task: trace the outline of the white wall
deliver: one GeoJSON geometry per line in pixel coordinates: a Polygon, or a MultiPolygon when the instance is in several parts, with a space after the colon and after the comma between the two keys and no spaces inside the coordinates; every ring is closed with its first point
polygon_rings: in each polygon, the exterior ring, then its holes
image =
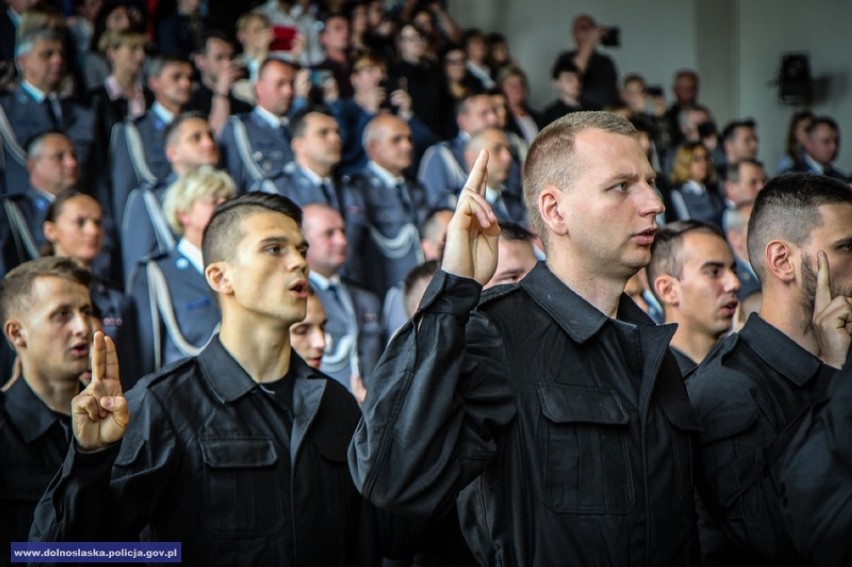
{"type": "MultiPolygon", "coordinates": [[[[449,9],[460,24],[505,33],[513,53],[530,77],[533,106],[542,107],[554,98],[548,74],[558,52],[571,47],[569,28],[573,16],[582,12],[590,13],[603,25],[619,25],[622,30],[622,48],[605,50],[614,59],[621,74],[640,71],[650,83],[664,86],[668,97],[674,71],[684,67],[697,69],[703,78],[700,100],[711,108],[720,127],[733,118],[752,117],[758,121],[761,141],[761,156],[772,174],[777,158],[782,154],[789,116],[797,109],[779,104],[776,81],[783,52],[809,51],[813,75],[819,79],[825,94],[810,107],[815,113],[832,115],[852,139],[852,68],[852,35],[848,29],[852,18],[852,3],[847,0],[649,0],[631,0],[449,0],[449,9]]],[[[844,145],[842,140],[838,166],[852,174],[852,141],[844,145]]]]}

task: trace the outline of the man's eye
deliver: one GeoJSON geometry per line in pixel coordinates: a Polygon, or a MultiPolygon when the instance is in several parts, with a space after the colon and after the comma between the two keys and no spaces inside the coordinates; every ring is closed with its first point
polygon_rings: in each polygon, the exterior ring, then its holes
{"type": "Polygon", "coordinates": [[[281,249],[281,247],[277,245],[270,245],[265,248],[265,251],[271,254],[276,254],[280,253],[281,249]]]}

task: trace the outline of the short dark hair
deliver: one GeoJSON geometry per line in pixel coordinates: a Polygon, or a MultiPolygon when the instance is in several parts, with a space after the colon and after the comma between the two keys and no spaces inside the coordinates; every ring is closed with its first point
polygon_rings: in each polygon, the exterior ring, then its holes
{"type": "Polygon", "coordinates": [[[736,133],[737,129],[742,128],[746,128],[754,130],[756,127],[756,122],[752,119],[745,119],[741,120],[735,120],[728,123],[724,128],[721,134],[721,139],[723,143],[732,140],[736,133]]]}
{"type": "Polygon", "coordinates": [[[535,239],[535,235],[529,230],[517,223],[500,223],[500,238],[509,241],[522,241],[531,242],[535,239]]]}
{"type": "Polygon", "coordinates": [[[812,231],[823,223],[818,207],[822,205],[837,204],[852,204],[852,189],[843,182],[827,176],[805,173],[789,173],[772,178],[758,194],[755,200],[748,226],[748,250],[750,263],[760,281],[765,282],[766,272],[763,259],[765,247],[771,241],[777,239],[785,240],[797,246],[803,246],[809,241],[812,231]]]}
{"type": "Polygon", "coordinates": [[[307,119],[310,114],[318,114],[334,118],[334,117],[328,107],[321,105],[310,105],[297,111],[289,120],[289,125],[292,138],[297,138],[302,137],[307,126],[307,119]]]}
{"type": "Polygon", "coordinates": [[[839,127],[837,122],[832,118],[828,116],[815,116],[805,130],[809,137],[817,127],[823,125],[829,127],[835,131],[839,131],[839,127]]]}
{"type": "Polygon", "coordinates": [[[553,66],[551,72],[551,76],[553,80],[557,80],[562,73],[571,73],[575,74],[580,78],[582,75],[579,69],[571,59],[567,57],[560,57],[553,66]]]}
{"type": "Polygon", "coordinates": [[[300,70],[300,65],[296,62],[285,57],[279,56],[273,53],[267,56],[261,63],[258,68],[258,77],[262,76],[265,69],[272,63],[278,63],[290,66],[291,67],[296,70],[300,70]]]}
{"type": "Polygon", "coordinates": [[[198,53],[206,54],[208,47],[209,40],[214,39],[224,42],[233,47],[236,45],[233,39],[223,32],[219,30],[209,30],[203,34],[201,43],[198,47],[198,53]]]}
{"type": "Polygon", "coordinates": [[[46,256],[37,258],[19,265],[8,273],[0,282],[0,320],[4,323],[16,312],[26,307],[35,280],[40,277],[57,277],[78,283],[88,288],[93,278],[92,273],[70,258],[55,256],[46,256]]]}
{"type": "Polygon", "coordinates": [[[741,165],[746,163],[751,164],[764,170],[764,166],[762,162],[753,158],[743,158],[727,165],[725,169],[725,181],[736,183],[740,181],[740,175],[741,165]]]}
{"type": "Polygon", "coordinates": [[[276,212],[291,218],[300,228],[302,221],[302,211],[293,201],[280,195],[254,191],[239,196],[222,204],[217,207],[204,231],[202,242],[202,254],[205,267],[217,261],[226,261],[233,258],[237,245],[244,236],[242,222],[247,216],[262,212],[276,212]]]}
{"type": "Polygon", "coordinates": [[[657,234],[651,248],[651,260],[646,269],[649,286],[655,297],[660,301],[655,289],[654,282],[657,277],[664,274],[669,275],[677,279],[681,279],[683,268],[683,261],[680,253],[682,248],[685,235],[696,232],[704,233],[716,236],[726,242],[724,235],[717,226],[700,220],[691,219],[689,220],[671,222],[662,227],[657,234]]]}
{"type": "Polygon", "coordinates": [[[180,113],[174,119],[166,128],[164,133],[164,137],[166,145],[169,145],[174,142],[174,138],[184,122],[190,119],[199,119],[207,122],[207,119],[201,112],[193,110],[180,113]]]}
{"type": "Polygon", "coordinates": [[[150,77],[160,75],[164,67],[171,64],[178,64],[190,66],[190,68],[194,68],[191,61],[183,53],[165,53],[148,59],[148,71],[147,76],[150,77]]]}

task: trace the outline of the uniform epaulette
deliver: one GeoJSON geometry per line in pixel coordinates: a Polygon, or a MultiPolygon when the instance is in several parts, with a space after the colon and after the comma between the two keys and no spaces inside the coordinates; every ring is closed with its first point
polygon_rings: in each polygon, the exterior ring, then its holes
{"type": "Polygon", "coordinates": [[[156,385],[171,377],[177,371],[182,369],[187,366],[196,364],[197,360],[194,356],[177,360],[164,366],[152,373],[145,376],[139,380],[134,388],[138,387],[151,390],[156,385]]]}
{"type": "Polygon", "coordinates": [[[501,298],[517,291],[521,289],[517,283],[510,284],[503,284],[492,287],[482,292],[478,305],[480,308],[489,303],[491,303],[501,298]]]}

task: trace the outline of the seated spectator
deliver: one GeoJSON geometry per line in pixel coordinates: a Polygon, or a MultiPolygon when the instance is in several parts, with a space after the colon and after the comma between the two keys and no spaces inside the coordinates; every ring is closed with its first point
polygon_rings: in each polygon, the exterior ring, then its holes
{"type": "Polygon", "coordinates": [[[309,269],[309,278],[322,302],[328,317],[327,330],[332,340],[323,357],[321,369],[348,389],[359,401],[363,401],[373,369],[383,349],[384,342],[380,319],[380,299],[372,293],[340,276],[349,254],[344,222],[339,212],[325,204],[314,203],[303,208],[304,220],[303,231],[309,246],[306,257],[309,269]]]}
{"type": "Polygon", "coordinates": [[[447,92],[440,63],[427,49],[426,35],[424,31],[412,23],[401,26],[397,34],[398,58],[389,71],[390,81],[408,92],[412,100],[412,112],[434,133],[443,134],[450,118],[452,103],[447,92]]]}
{"type": "Polygon", "coordinates": [[[551,74],[553,85],[557,92],[557,99],[546,107],[543,111],[542,122],[547,125],[568,113],[591,109],[581,100],[582,84],[582,76],[579,70],[569,59],[559,60],[553,68],[551,74]]]}
{"type": "MultiPolygon", "coordinates": [[[[463,47],[451,44],[443,53],[441,58],[443,66],[444,79],[449,97],[456,105],[472,95],[477,94],[485,90],[481,82],[470,73],[466,66],[467,57],[463,47]]],[[[444,139],[452,137],[458,130],[457,126],[453,124],[452,115],[448,119],[449,124],[442,130],[438,132],[444,139]]]]}
{"type": "MultiPolygon", "coordinates": [[[[166,8],[157,17],[155,38],[158,52],[162,54],[174,53],[188,56],[198,51],[204,47],[204,38],[206,23],[201,13],[201,0],[177,0],[171,9],[166,8]]],[[[170,5],[161,3],[160,7],[170,5]]]]}
{"type": "Polygon", "coordinates": [[[171,123],[165,133],[165,153],[172,170],[163,181],[138,187],[130,193],[121,227],[121,244],[124,281],[127,282],[138,261],[153,253],[166,253],[176,245],[176,239],[163,213],[161,206],[167,189],[179,176],[202,166],[215,166],[219,160],[219,152],[206,120],[197,113],[188,112],[180,115],[171,123]]]}
{"type": "Polygon", "coordinates": [[[721,226],[721,217],[724,210],[724,202],[717,190],[715,176],[715,170],[712,165],[709,152],[705,146],[699,142],[686,142],[678,148],[670,178],[672,187],[671,194],[673,209],[666,217],[670,220],[700,220],[721,226]]]}
{"type": "Polygon", "coordinates": [[[256,105],[250,112],[231,116],[219,139],[225,167],[241,191],[258,190],[292,161],[293,155],[290,146],[292,138],[287,114],[291,111],[294,95],[294,81],[297,76],[297,68],[292,62],[270,57],[261,64],[257,81],[254,86],[256,105]]]}
{"type": "Polygon", "coordinates": [[[848,175],[833,164],[839,154],[840,138],[839,126],[835,120],[826,116],[816,116],[812,120],[806,129],[807,136],[804,142],[804,154],[801,161],[790,171],[806,173],[813,173],[828,176],[845,182],[849,181],[848,175]]]}
{"type": "Polygon", "coordinates": [[[352,61],[349,57],[351,44],[349,19],[342,13],[328,15],[323,24],[319,39],[325,54],[324,59],[312,67],[317,70],[321,69],[330,72],[336,81],[340,98],[351,98],[354,93],[350,79],[352,71],[352,61]]]}
{"type": "Polygon", "coordinates": [[[486,59],[488,67],[492,70],[492,75],[499,87],[499,76],[504,69],[516,66],[516,63],[510,53],[508,41],[504,35],[499,33],[494,32],[487,35],[486,39],[488,54],[486,59]]]}
{"type": "Polygon", "coordinates": [[[325,328],[328,320],[322,303],[312,286],[308,286],[306,305],[306,313],[304,319],[290,326],[290,343],[295,352],[312,368],[319,369],[327,345],[325,328]]]}
{"type": "Polygon", "coordinates": [[[484,34],[479,29],[473,28],[466,31],[464,34],[463,44],[466,56],[466,69],[482,84],[484,89],[490,89],[497,86],[492,77],[492,72],[487,63],[488,52],[484,34]]]}
{"type": "Polygon", "coordinates": [[[498,256],[496,269],[492,277],[482,288],[485,289],[500,285],[514,284],[518,282],[536,266],[537,259],[533,243],[535,239],[534,235],[521,225],[509,222],[500,224],[501,229],[498,246],[498,256]]]}
{"type": "Polygon", "coordinates": [[[489,165],[487,172],[485,196],[486,200],[490,205],[499,223],[512,223],[528,226],[527,214],[522,196],[509,190],[507,185],[513,161],[507,136],[503,131],[497,128],[486,128],[471,136],[466,145],[464,154],[467,170],[471,169],[482,150],[487,150],[489,155],[489,165]]]}
{"type": "Polygon", "coordinates": [[[791,170],[803,160],[805,150],[804,146],[807,139],[807,128],[815,116],[810,110],[801,110],[792,115],[788,128],[785,146],[785,154],[780,158],[776,164],[776,173],[783,173],[791,170]]]}
{"type": "Polygon", "coordinates": [[[181,175],[166,191],[163,204],[163,212],[171,228],[181,238],[172,250],[153,254],[139,262],[128,282],[128,291],[135,303],[139,327],[140,349],[138,358],[139,372],[144,375],[182,358],[197,355],[217,330],[220,314],[212,292],[206,284],[201,251],[202,236],[216,206],[236,196],[236,188],[227,174],[207,166],[181,175]]]}
{"type": "Polygon", "coordinates": [[[751,158],[744,158],[728,165],[726,169],[723,187],[727,207],[735,207],[745,203],[751,203],[756,199],[757,195],[764,187],[767,181],[767,174],[761,162],[751,158]]]}
{"type": "Polygon", "coordinates": [[[233,63],[234,55],[234,46],[230,39],[220,32],[209,32],[204,35],[200,50],[193,55],[193,62],[199,73],[200,80],[193,92],[185,109],[198,112],[207,118],[211,128],[217,136],[221,133],[230,115],[251,111],[250,105],[236,98],[231,91],[235,81],[245,75],[245,69],[233,63]]]}
{"type": "Polygon", "coordinates": [[[613,61],[609,56],[599,52],[597,48],[610,31],[610,29],[599,26],[589,14],[580,14],[575,17],[572,24],[572,37],[576,49],[559,54],[554,67],[567,67],[566,63],[572,63],[581,79],[581,91],[577,96],[577,100],[583,100],[587,109],[594,110],[616,105],[619,103],[617,70],[613,61]]]}
{"type": "Polygon", "coordinates": [[[342,100],[331,106],[340,124],[344,147],[340,165],[340,173],[351,174],[360,170],[367,164],[367,158],[362,142],[363,131],[369,121],[380,112],[389,111],[405,121],[411,129],[415,148],[415,155],[421,155],[435,140],[434,136],[428,128],[413,111],[412,96],[399,84],[393,85],[388,83],[385,62],[373,56],[361,56],[354,64],[351,80],[355,95],[350,99],[342,100]]]}
{"type": "Polygon", "coordinates": [[[322,61],[324,54],[319,39],[319,33],[320,27],[313,14],[303,3],[286,0],[268,0],[254,9],[266,16],[273,27],[273,51],[285,51],[293,61],[298,61],[301,65],[309,67],[322,61]],[[276,37],[282,38],[277,41],[276,37]]]}
{"type": "MultiPolygon", "coordinates": [[[[41,251],[43,256],[59,256],[71,258],[90,271],[101,250],[104,238],[104,217],[102,207],[92,196],[73,190],[64,190],[47,208],[43,225],[45,241],[41,251]]],[[[135,360],[138,349],[135,313],[131,300],[113,282],[94,274],[88,289],[94,309],[94,316],[99,322],[98,328],[112,338],[127,364],[121,378],[123,386],[130,389],[140,377],[135,360]]]]}
{"type": "Polygon", "coordinates": [[[102,87],[111,71],[110,64],[105,51],[101,49],[101,39],[106,32],[120,32],[132,30],[138,31],[139,26],[134,26],[134,21],[131,17],[131,12],[125,4],[107,4],[98,12],[90,44],[83,54],[82,72],[83,86],[86,92],[102,87]]]}
{"type": "Polygon", "coordinates": [[[166,56],[152,59],[148,71],[148,86],[154,97],[154,102],[142,117],[127,119],[116,125],[112,131],[110,149],[111,204],[116,222],[121,222],[130,192],[143,184],[154,185],[163,182],[170,173],[171,168],[165,154],[165,134],[168,127],[190,101],[192,66],[186,58],[179,56],[166,56]]]}
{"type": "Polygon", "coordinates": [[[499,87],[505,95],[509,113],[508,129],[523,139],[527,145],[531,144],[537,134],[543,125],[543,116],[528,105],[527,99],[528,93],[528,83],[525,73],[518,67],[507,67],[500,72],[497,78],[499,87]]]}
{"type": "Polygon", "coordinates": [[[456,121],[459,133],[453,139],[435,144],[426,151],[419,165],[418,178],[426,188],[430,208],[454,207],[459,193],[465,182],[468,168],[464,155],[464,149],[470,136],[488,127],[496,127],[497,121],[490,95],[474,92],[456,106],[456,121]]]}
{"type": "Polygon", "coordinates": [[[440,266],[438,259],[428,260],[412,269],[405,278],[401,295],[405,309],[405,320],[411,318],[416,312],[425,291],[440,266]]]}
{"type": "Polygon", "coordinates": [[[370,160],[362,171],[353,178],[353,183],[363,196],[365,208],[364,214],[366,234],[362,238],[362,248],[352,253],[359,260],[350,266],[356,273],[348,273],[350,277],[380,297],[384,297],[390,287],[400,282],[408,272],[421,261],[419,229],[427,212],[425,190],[418,181],[405,177],[413,158],[413,147],[410,127],[401,119],[389,114],[380,114],[369,122],[364,131],[363,143],[370,160]]]}
{"type": "Polygon", "coordinates": [[[719,178],[724,179],[727,166],[744,159],[756,159],[759,151],[755,120],[748,119],[744,120],[735,120],[727,124],[721,134],[721,142],[724,159],[716,162],[717,174],[719,178]]]}
{"type": "Polygon", "coordinates": [[[99,43],[99,49],[106,54],[110,64],[111,73],[100,86],[89,91],[88,97],[94,114],[97,126],[98,144],[103,152],[103,163],[107,161],[111,135],[114,126],[126,118],[135,119],[140,118],[146,113],[147,103],[142,84],[142,71],[146,56],[144,50],[147,40],[143,33],[132,31],[104,32],[99,43]]]}
{"type": "Polygon", "coordinates": [[[0,169],[0,193],[23,193],[27,187],[27,155],[24,148],[33,137],[49,130],[61,131],[70,139],[74,147],[78,164],[81,186],[100,199],[98,180],[101,170],[94,125],[94,116],[91,110],[60,96],[67,61],[63,33],[53,28],[37,28],[18,37],[16,63],[21,72],[22,80],[13,90],[0,97],[0,113],[4,114],[10,128],[0,131],[2,142],[2,162],[5,166],[0,169]]]}
{"type": "Polygon", "coordinates": [[[236,63],[246,69],[246,76],[238,79],[231,88],[234,96],[249,104],[255,104],[253,86],[258,79],[259,72],[261,64],[266,60],[269,54],[269,46],[272,39],[272,27],[267,17],[259,12],[249,11],[241,15],[236,22],[236,37],[242,48],[242,52],[235,58],[236,63]]]}

